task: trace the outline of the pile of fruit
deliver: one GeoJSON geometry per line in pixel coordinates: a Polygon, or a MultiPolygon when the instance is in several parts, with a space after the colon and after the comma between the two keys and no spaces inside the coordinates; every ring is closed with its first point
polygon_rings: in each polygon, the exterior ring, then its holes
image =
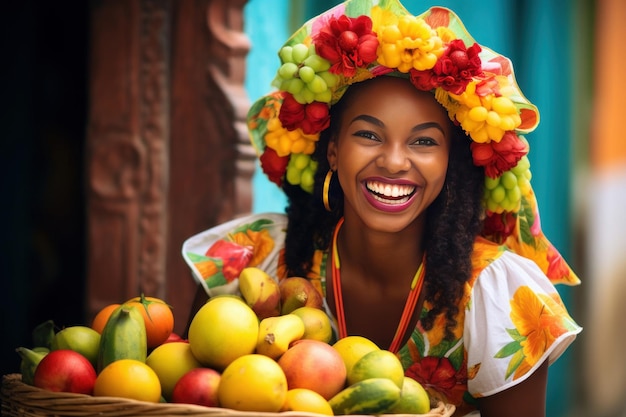
{"type": "Polygon", "coordinates": [[[401,363],[395,354],[380,348],[370,340],[360,336],[351,336],[334,341],[330,319],[323,310],[323,298],[308,280],[298,277],[287,278],[279,283],[259,268],[248,267],[241,271],[239,278],[240,295],[220,295],[212,298],[200,308],[192,319],[185,340],[173,332],[174,317],[170,308],[163,300],[142,295],[126,302],[105,307],[96,316],[90,326],[70,326],[56,332],[53,322],[43,323],[34,330],[34,347],[16,349],[22,359],[21,368],[23,382],[51,391],[79,393],[97,396],[110,396],[152,402],[183,403],[245,411],[266,412],[299,411],[330,415],[367,414],[424,414],[431,410],[428,394],[419,383],[405,376],[401,363]]]}

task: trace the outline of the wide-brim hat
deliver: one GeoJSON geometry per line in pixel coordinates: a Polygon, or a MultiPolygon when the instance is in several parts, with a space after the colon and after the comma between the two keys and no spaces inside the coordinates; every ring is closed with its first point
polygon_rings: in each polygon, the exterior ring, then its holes
{"type": "Polygon", "coordinates": [[[263,172],[280,187],[285,180],[311,193],[317,162],[311,159],[321,132],[329,126],[329,110],[352,84],[379,76],[390,75],[405,77],[418,89],[432,92],[439,103],[446,109],[451,120],[462,128],[470,139],[474,164],[483,167],[485,172],[485,194],[482,198],[486,216],[483,237],[508,247],[513,251],[534,261],[554,283],[579,284],[578,278],[541,230],[538,206],[530,181],[529,145],[524,135],[533,131],[539,123],[539,111],[522,93],[516,81],[511,61],[504,56],[476,42],[455,13],[444,7],[433,7],[419,15],[413,15],[397,0],[347,0],[307,22],[288,39],[278,53],[280,61],[273,84],[276,90],[254,102],[248,113],[248,125],[251,141],[259,156],[263,172]]]}

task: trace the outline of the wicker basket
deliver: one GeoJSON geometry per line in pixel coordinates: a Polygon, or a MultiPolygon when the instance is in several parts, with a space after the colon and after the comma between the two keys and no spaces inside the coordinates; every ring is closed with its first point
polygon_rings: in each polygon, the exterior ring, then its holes
{"type": "MultiPolygon", "coordinates": [[[[92,416],[108,416],[112,417],[129,416],[185,416],[210,417],[326,417],[319,414],[302,412],[285,412],[279,413],[257,412],[244,412],[221,408],[212,408],[193,405],[164,403],[156,404],[114,397],[97,397],[79,394],[52,392],[25,384],[21,380],[21,374],[3,375],[0,397],[1,401],[1,416],[20,416],[35,417],[52,416],[56,417],[69,416],[75,417],[92,416]]],[[[412,415],[410,417],[449,417],[455,412],[455,406],[441,403],[438,407],[433,409],[428,414],[412,415]]],[[[402,417],[397,414],[393,417],[402,417]]]]}

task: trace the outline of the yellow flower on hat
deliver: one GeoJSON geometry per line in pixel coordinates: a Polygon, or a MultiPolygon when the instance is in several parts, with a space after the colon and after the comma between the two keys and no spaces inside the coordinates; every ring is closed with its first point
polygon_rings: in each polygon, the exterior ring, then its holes
{"type": "Polygon", "coordinates": [[[319,136],[318,134],[310,135],[304,134],[301,129],[289,130],[285,129],[277,118],[269,119],[267,126],[268,131],[265,137],[266,144],[275,150],[279,157],[285,156],[294,153],[312,154],[319,136]]]}
{"type": "Polygon", "coordinates": [[[374,21],[374,29],[377,33],[379,38],[378,57],[379,64],[390,68],[394,68],[403,73],[408,73],[411,69],[424,70],[431,69],[435,64],[444,51],[443,42],[435,30],[430,27],[422,18],[408,15],[402,16],[397,16],[391,13],[379,13],[380,21],[374,21]]]}
{"type": "Polygon", "coordinates": [[[508,78],[500,76],[478,82],[471,81],[464,92],[459,95],[450,94],[459,104],[455,114],[457,120],[474,141],[480,143],[487,143],[493,140],[499,142],[507,131],[511,131],[517,128],[521,123],[521,119],[517,109],[511,99],[501,93],[508,93],[508,78]]]}
{"type": "Polygon", "coordinates": [[[461,104],[456,100],[451,97],[449,92],[448,92],[442,88],[436,88],[434,94],[436,100],[447,110],[449,118],[452,120],[455,120],[456,115],[461,104]]]}

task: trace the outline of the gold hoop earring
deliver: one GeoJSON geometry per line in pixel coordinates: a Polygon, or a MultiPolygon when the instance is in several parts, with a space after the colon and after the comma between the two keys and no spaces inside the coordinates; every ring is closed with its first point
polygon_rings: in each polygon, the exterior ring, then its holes
{"type": "Polygon", "coordinates": [[[326,175],[323,186],[322,197],[324,206],[327,211],[330,212],[332,211],[330,206],[329,199],[329,195],[330,185],[334,171],[331,169],[329,169],[326,175]]]}

